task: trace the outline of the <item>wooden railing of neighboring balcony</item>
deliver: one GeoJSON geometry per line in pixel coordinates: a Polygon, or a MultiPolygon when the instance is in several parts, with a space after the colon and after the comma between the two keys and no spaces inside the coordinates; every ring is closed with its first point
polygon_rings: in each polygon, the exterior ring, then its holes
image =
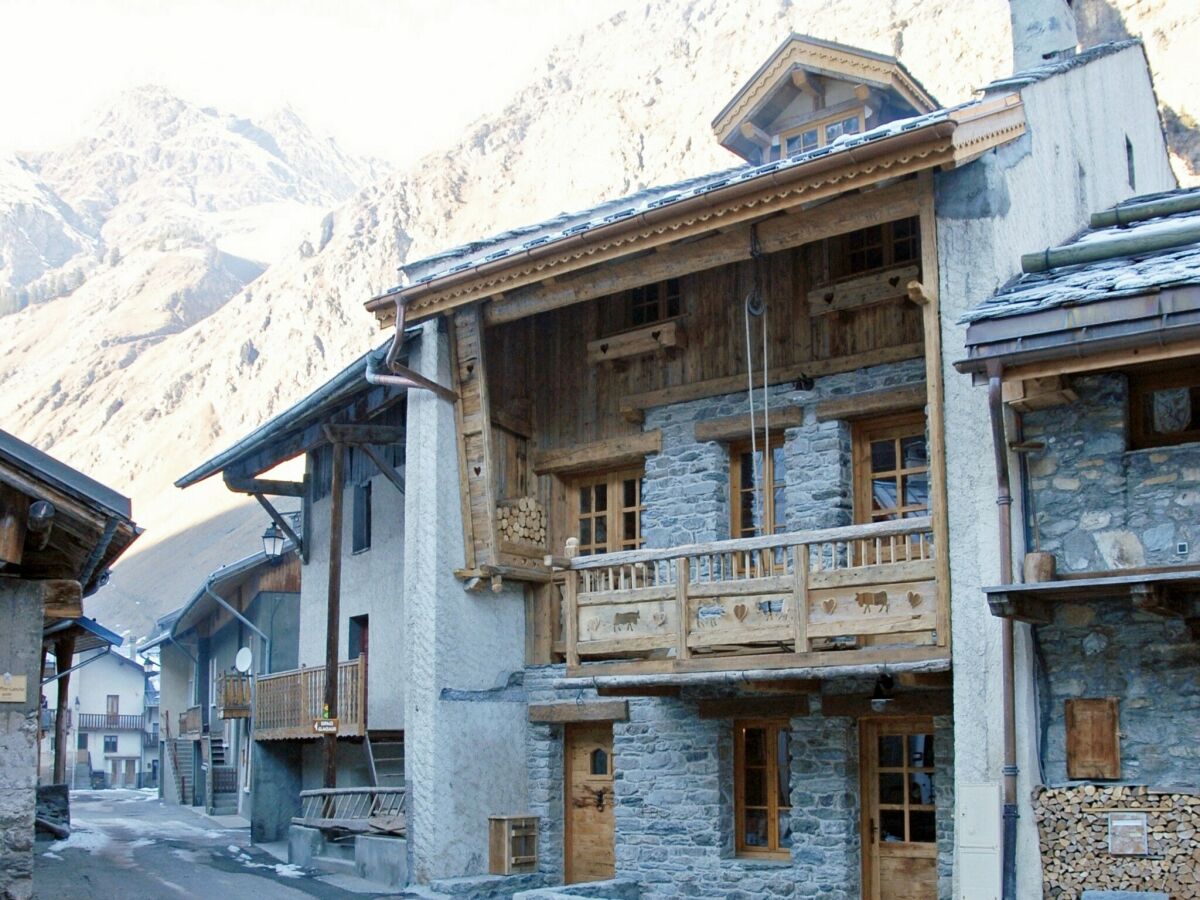
{"type": "Polygon", "coordinates": [[[81,713],[78,718],[78,730],[131,730],[142,731],[144,726],[144,717],[140,715],[116,715],[81,713]]]}
{"type": "Polygon", "coordinates": [[[937,640],[938,629],[948,629],[947,590],[938,583],[931,520],[926,517],[739,539],[658,550],[640,550],[554,560],[565,568],[564,617],[566,659],[570,673],[623,674],[828,666],[950,657],[947,642],[937,640]]]}
{"type": "Polygon", "coordinates": [[[214,687],[219,717],[223,719],[246,718],[250,716],[253,678],[250,674],[232,673],[221,673],[216,677],[214,687]]]}
{"type": "MultiPolygon", "coordinates": [[[[314,721],[322,716],[324,701],[325,667],[310,667],[257,677],[254,707],[254,736],[256,740],[318,738],[313,728],[314,721]]],[[[360,659],[338,663],[338,736],[362,736],[366,728],[365,687],[360,659]]]]}

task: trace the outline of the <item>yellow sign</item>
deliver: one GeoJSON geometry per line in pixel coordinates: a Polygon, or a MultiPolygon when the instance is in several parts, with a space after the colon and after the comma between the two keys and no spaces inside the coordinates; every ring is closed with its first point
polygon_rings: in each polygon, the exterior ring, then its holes
{"type": "Polygon", "coordinates": [[[27,675],[13,675],[9,673],[3,673],[0,677],[0,703],[25,703],[28,697],[27,680],[27,675]]]}
{"type": "Polygon", "coordinates": [[[332,734],[336,735],[338,731],[338,718],[323,718],[314,720],[313,727],[315,733],[320,734],[332,734]]]}

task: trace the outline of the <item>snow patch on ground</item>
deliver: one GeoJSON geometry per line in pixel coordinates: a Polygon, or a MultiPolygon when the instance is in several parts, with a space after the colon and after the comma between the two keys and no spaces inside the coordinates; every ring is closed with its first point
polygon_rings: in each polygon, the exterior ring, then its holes
{"type": "Polygon", "coordinates": [[[56,853],[47,851],[41,854],[44,858],[47,858],[61,861],[64,858],[56,853]]]}
{"type": "Polygon", "coordinates": [[[69,849],[83,850],[89,853],[99,851],[109,844],[110,840],[108,836],[101,832],[83,829],[76,827],[67,839],[54,842],[48,849],[51,853],[69,849]]]}
{"type": "Polygon", "coordinates": [[[158,842],[157,841],[147,838],[138,838],[127,845],[131,850],[154,845],[158,842]]]}
{"type": "Polygon", "coordinates": [[[304,877],[304,873],[303,869],[296,865],[292,864],[281,864],[274,864],[274,869],[277,875],[288,878],[299,878],[304,877]]]}

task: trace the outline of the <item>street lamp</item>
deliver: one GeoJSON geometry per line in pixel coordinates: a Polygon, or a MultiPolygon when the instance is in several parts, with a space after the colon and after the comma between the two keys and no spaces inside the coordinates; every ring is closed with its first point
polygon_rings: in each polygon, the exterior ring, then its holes
{"type": "Polygon", "coordinates": [[[264,554],[271,559],[276,559],[282,555],[284,542],[285,538],[283,533],[273,521],[264,532],[262,536],[264,554]]]}

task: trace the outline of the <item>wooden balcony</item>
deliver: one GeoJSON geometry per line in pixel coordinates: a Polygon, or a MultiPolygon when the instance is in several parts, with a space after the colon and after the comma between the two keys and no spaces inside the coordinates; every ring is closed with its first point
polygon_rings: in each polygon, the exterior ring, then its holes
{"type": "Polygon", "coordinates": [[[646,674],[784,668],[813,668],[950,659],[948,592],[938,584],[938,566],[929,517],[693,545],[662,550],[638,550],[557,561],[567,566],[564,594],[565,648],[569,675],[646,674]]]}
{"type": "Polygon", "coordinates": [[[179,726],[178,731],[180,738],[191,737],[198,737],[202,731],[202,711],[200,706],[193,706],[186,711],[179,714],[178,723],[179,726]]]}
{"type": "MultiPolygon", "coordinates": [[[[314,721],[322,717],[324,703],[325,667],[310,667],[257,677],[254,707],[254,736],[256,740],[311,739],[318,737],[313,728],[314,721]]],[[[338,735],[355,737],[364,735],[366,726],[365,681],[360,659],[343,662],[338,665],[338,735]]]]}
{"type": "Polygon", "coordinates": [[[221,719],[248,718],[251,710],[253,678],[250,674],[230,673],[221,673],[215,680],[214,689],[218,710],[218,714],[221,719]]]}
{"type": "Polygon", "coordinates": [[[78,729],[90,731],[142,731],[144,727],[144,717],[140,715],[116,715],[80,713],[78,729]]]}

